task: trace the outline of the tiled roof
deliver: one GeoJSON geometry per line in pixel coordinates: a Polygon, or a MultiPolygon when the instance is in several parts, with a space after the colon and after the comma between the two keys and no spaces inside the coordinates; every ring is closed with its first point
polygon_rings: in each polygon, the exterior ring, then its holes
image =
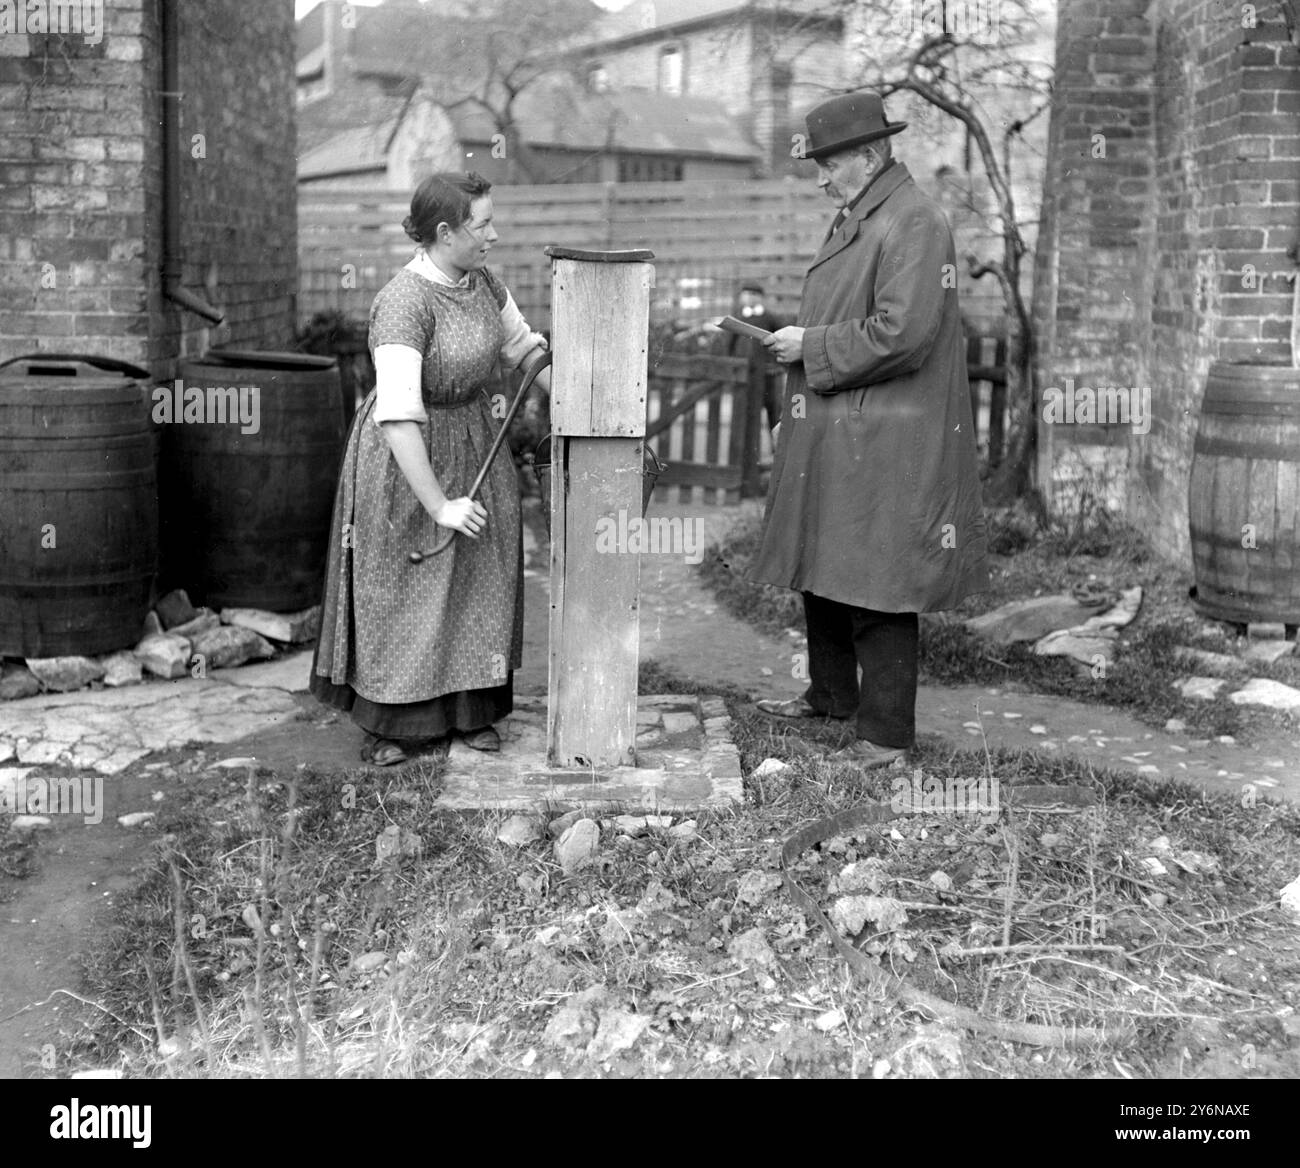
{"type": "Polygon", "coordinates": [[[406,108],[408,98],[402,94],[392,94],[376,83],[352,80],[340,88],[297,107],[299,157],[304,158],[309,153],[344,132],[395,122],[406,108]]]}
{"type": "Polygon", "coordinates": [[[386,168],[388,146],[399,123],[399,119],[391,119],[380,124],[343,131],[313,149],[300,153],[298,164],[298,179],[317,178],[368,170],[382,170],[386,168]]]}
{"type": "MultiPolygon", "coordinates": [[[[549,146],[590,150],[606,148],[663,153],[707,155],[720,158],[751,159],[762,153],[747,139],[719,101],[694,97],[675,97],[642,90],[626,90],[597,95],[539,90],[522,94],[516,106],[516,118],[523,138],[531,147],[549,146]]],[[[488,142],[497,128],[479,107],[461,106],[451,111],[458,136],[463,142],[488,142]]]]}

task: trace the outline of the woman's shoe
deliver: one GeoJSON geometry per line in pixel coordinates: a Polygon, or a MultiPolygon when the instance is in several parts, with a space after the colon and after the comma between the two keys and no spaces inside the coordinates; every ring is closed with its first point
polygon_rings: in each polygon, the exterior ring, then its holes
{"type": "Polygon", "coordinates": [[[362,760],[376,766],[385,767],[396,765],[408,761],[408,756],[399,744],[395,741],[383,738],[376,737],[368,740],[361,750],[361,756],[362,760]]]}
{"type": "Polygon", "coordinates": [[[500,750],[501,746],[500,736],[494,727],[489,726],[483,729],[473,732],[464,736],[465,745],[473,749],[486,752],[495,752],[500,750]]]}
{"type": "Polygon", "coordinates": [[[834,718],[842,721],[844,719],[813,708],[803,696],[785,700],[775,699],[761,699],[754,703],[754,708],[763,715],[785,719],[821,719],[834,718]]]}

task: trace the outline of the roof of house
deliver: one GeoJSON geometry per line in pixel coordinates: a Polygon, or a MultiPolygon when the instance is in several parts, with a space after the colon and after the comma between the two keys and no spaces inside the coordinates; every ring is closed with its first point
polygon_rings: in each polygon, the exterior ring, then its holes
{"type": "Polygon", "coordinates": [[[300,152],[297,171],[299,180],[365,172],[384,171],[387,166],[387,152],[393,136],[400,123],[400,118],[392,118],[374,126],[365,126],[343,131],[312,149],[300,152]]]}
{"type": "MultiPolygon", "coordinates": [[[[522,137],[531,147],[596,152],[604,150],[750,161],[761,155],[718,101],[695,97],[673,97],[640,89],[597,95],[540,87],[520,95],[515,112],[522,137]]],[[[299,107],[299,179],[382,170],[385,166],[388,147],[405,113],[409,98],[384,94],[376,83],[353,79],[343,92],[331,93],[299,107]]],[[[499,131],[481,107],[462,104],[449,111],[458,139],[465,144],[486,144],[499,131]]]]}
{"type": "Polygon", "coordinates": [[[400,119],[410,99],[408,95],[410,87],[394,92],[376,82],[348,79],[328,93],[299,105],[297,111],[299,157],[303,157],[346,132],[377,127],[400,119]]]}
{"type": "MultiPolygon", "coordinates": [[[[761,153],[747,138],[721,103],[712,99],[661,94],[645,90],[624,90],[596,95],[541,87],[522,93],[516,104],[516,119],[522,138],[531,146],[597,151],[601,149],[695,155],[742,160],[753,159],[761,153]]],[[[450,111],[459,139],[471,143],[489,143],[498,128],[479,106],[460,105],[450,111]]]]}
{"type": "Polygon", "coordinates": [[[829,6],[825,0],[634,0],[617,11],[605,12],[579,40],[580,51],[585,55],[600,51],[603,46],[640,38],[656,39],[665,33],[683,26],[703,26],[738,17],[746,13],[780,14],[793,17],[827,16],[829,6]]]}

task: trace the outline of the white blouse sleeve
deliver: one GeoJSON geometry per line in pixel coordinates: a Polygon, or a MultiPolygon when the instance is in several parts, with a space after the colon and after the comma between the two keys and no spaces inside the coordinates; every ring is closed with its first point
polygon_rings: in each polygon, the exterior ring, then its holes
{"type": "Polygon", "coordinates": [[[501,310],[504,340],[500,350],[500,355],[503,365],[509,369],[516,369],[527,355],[537,348],[546,349],[546,341],[542,335],[530,330],[521,313],[511,293],[507,290],[506,301],[501,310]]]}
{"type": "Polygon", "coordinates": [[[424,422],[429,419],[422,400],[421,387],[423,356],[417,349],[403,344],[388,343],[377,345],[373,353],[376,372],[377,391],[372,420],[377,424],[394,421],[424,422]]]}

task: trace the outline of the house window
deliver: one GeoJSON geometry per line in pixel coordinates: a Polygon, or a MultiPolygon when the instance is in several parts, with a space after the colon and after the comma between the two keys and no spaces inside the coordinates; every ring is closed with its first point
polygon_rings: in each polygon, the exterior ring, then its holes
{"type": "Polygon", "coordinates": [[[684,92],[684,55],[680,46],[674,45],[661,49],[658,62],[658,90],[663,93],[678,96],[684,92]]]}
{"type": "Polygon", "coordinates": [[[652,182],[683,181],[683,163],[677,159],[652,156],[624,154],[618,159],[618,182],[652,182]]]}
{"type": "Polygon", "coordinates": [[[608,71],[603,64],[596,63],[588,67],[586,75],[587,90],[595,95],[608,92],[610,85],[608,71]]]}

